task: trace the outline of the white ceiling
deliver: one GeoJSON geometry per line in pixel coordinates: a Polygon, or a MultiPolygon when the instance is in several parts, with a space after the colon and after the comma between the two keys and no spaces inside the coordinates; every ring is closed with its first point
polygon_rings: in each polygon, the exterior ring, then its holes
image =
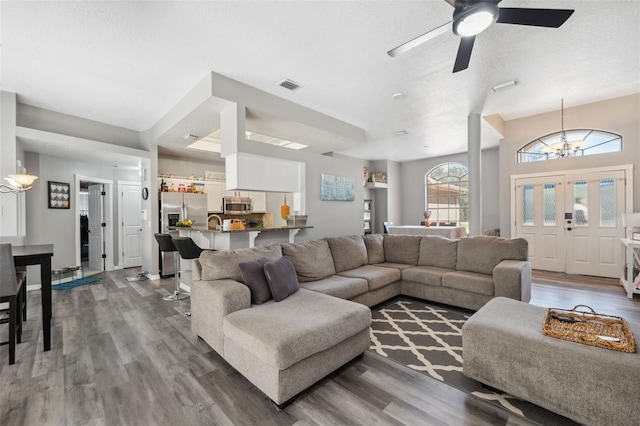
{"type": "MultiPolygon", "coordinates": [[[[640,1],[504,0],[499,6],[566,8],[577,10],[561,29],[496,24],[477,37],[469,69],[456,74],[451,73],[458,44],[457,37],[448,33],[393,59],[386,51],[451,19],[453,8],[443,0],[394,1],[277,1],[141,2],[0,1],[1,45],[1,90],[16,92],[20,102],[139,131],[147,130],[175,105],[210,70],[360,127],[366,132],[366,143],[335,151],[362,158],[402,161],[466,151],[468,113],[499,114],[506,120],[557,109],[564,97],[565,108],[640,91],[640,1]],[[493,94],[491,86],[513,79],[521,82],[516,88],[493,94]],[[294,93],[277,86],[286,77],[302,86],[294,93]],[[407,99],[395,102],[391,97],[394,92],[403,92],[407,99]],[[401,129],[409,133],[404,136],[392,136],[401,129]]],[[[486,131],[483,146],[497,144],[497,135],[486,131]]]]}

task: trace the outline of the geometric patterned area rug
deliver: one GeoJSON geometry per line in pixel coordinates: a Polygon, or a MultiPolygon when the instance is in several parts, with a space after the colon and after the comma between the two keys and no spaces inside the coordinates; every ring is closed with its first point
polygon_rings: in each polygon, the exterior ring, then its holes
{"type": "Polygon", "coordinates": [[[479,382],[464,376],[462,370],[463,360],[461,330],[462,326],[472,313],[450,307],[408,299],[399,298],[372,310],[371,342],[370,351],[404,365],[423,374],[457,388],[467,393],[495,404],[513,413],[543,425],[578,425],[571,420],[553,413],[543,408],[505,393],[492,391],[486,388],[479,382]]]}

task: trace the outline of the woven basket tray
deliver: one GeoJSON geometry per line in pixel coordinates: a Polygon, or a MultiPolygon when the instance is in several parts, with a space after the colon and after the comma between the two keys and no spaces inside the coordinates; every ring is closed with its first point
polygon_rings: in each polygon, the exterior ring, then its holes
{"type": "Polygon", "coordinates": [[[596,313],[592,308],[586,305],[577,305],[572,309],[548,308],[543,327],[544,335],[601,348],[633,353],[635,352],[635,341],[626,321],[620,317],[596,313]],[[587,307],[591,312],[577,310],[580,307],[587,307]]]}

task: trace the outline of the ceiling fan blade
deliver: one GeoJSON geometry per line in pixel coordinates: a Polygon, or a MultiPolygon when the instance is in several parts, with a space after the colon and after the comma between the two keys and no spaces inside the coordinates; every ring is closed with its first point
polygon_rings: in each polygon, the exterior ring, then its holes
{"type": "Polygon", "coordinates": [[[436,37],[449,31],[451,31],[452,27],[452,22],[448,22],[434,29],[411,40],[387,52],[388,56],[394,57],[418,46],[436,37]]]}
{"type": "Polygon", "coordinates": [[[468,67],[472,51],[475,39],[475,36],[470,36],[468,37],[461,37],[460,43],[453,70],[453,74],[454,73],[467,69],[468,67]]]}
{"type": "Polygon", "coordinates": [[[500,23],[524,25],[546,27],[557,28],[564,24],[569,17],[573,14],[574,10],[562,9],[542,9],[520,8],[499,8],[499,16],[496,22],[500,23]]]}

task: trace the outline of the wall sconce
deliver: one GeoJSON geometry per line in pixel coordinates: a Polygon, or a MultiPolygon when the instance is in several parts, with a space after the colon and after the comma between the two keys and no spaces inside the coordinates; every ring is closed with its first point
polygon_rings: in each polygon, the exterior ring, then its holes
{"type": "Polygon", "coordinates": [[[12,174],[4,179],[10,183],[8,184],[0,184],[0,193],[19,193],[24,192],[31,189],[33,183],[38,177],[33,175],[23,174],[12,174]]]}

